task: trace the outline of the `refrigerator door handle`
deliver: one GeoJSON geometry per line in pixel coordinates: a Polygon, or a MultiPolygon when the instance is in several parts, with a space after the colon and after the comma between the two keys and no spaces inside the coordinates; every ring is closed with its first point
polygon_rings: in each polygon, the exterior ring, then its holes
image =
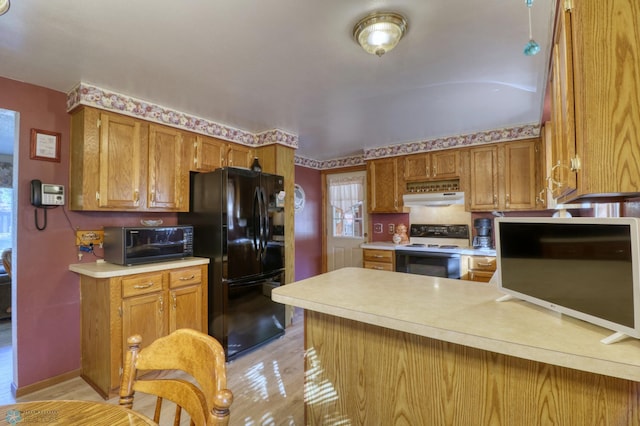
{"type": "Polygon", "coordinates": [[[259,188],[257,188],[254,194],[253,207],[252,222],[253,246],[256,253],[256,259],[259,260],[261,259],[261,244],[262,222],[261,218],[262,214],[261,204],[260,201],[259,188]],[[257,209],[257,215],[255,214],[257,209]],[[258,222],[256,227],[256,221],[258,222]]]}
{"type": "Polygon", "coordinates": [[[261,257],[263,261],[266,253],[267,239],[268,235],[268,213],[265,192],[263,188],[260,188],[260,193],[262,209],[261,216],[261,257]]]}

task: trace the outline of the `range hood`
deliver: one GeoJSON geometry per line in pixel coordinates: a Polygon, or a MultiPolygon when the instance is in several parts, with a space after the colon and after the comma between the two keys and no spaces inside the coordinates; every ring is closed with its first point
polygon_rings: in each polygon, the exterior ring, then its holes
{"type": "Polygon", "coordinates": [[[464,204],[464,192],[426,192],[422,193],[411,193],[403,195],[403,202],[405,207],[432,206],[446,206],[454,204],[464,204]]]}

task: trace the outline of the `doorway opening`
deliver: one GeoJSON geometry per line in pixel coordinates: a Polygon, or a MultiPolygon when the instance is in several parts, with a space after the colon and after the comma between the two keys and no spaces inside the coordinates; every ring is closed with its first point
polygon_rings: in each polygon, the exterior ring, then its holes
{"type": "MultiPolygon", "coordinates": [[[[16,208],[14,184],[17,173],[17,157],[14,153],[17,149],[18,129],[18,112],[0,109],[0,253],[11,250],[17,240],[15,233],[16,213],[16,208]]],[[[11,389],[14,377],[14,366],[13,345],[15,329],[12,312],[15,279],[9,266],[15,262],[11,261],[7,265],[7,270],[0,262],[0,404],[12,403],[14,399],[11,389]]],[[[7,259],[12,259],[11,253],[7,259]]],[[[16,250],[12,250],[14,257],[16,250]]]]}
{"type": "Polygon", "coordinates": [[[339,268],[353,266],[362,267],[362,249],[360,245],[365,242],[367,226],[366,219],[366,170],[346,173],[328,174],[326,178],[326,187],[327,201],[326,205],[327,243],[326,249],[327,271],[331,271],[339,268]]]}

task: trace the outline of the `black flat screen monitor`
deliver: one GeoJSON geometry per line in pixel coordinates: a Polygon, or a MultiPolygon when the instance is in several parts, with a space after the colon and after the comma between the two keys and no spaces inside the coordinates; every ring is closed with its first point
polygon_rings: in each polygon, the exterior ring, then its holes
{"type": "Polygon", "coordinates": [[[638,218],[508,218],[496,218],[497,281],[499,289],[508,295],[590,322],[614,331],[613,335],[603,339],[603,343],[611,343],[626,336],[640,337],[639,306],[640,288],[638,266],[640,251],[638,247],[638,218]]]}

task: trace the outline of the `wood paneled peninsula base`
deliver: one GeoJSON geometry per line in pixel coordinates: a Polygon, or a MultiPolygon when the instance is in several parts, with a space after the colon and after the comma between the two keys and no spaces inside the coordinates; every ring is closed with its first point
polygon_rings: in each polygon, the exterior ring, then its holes
{"type": "Polygon", "coordinates": [[[640,340],[629,339],[610,345],[600,343],[611,331],[517,300],[495,302],[502,295],[494,286],[472,282],[358,268],[345,268],[274,289],[273,300],[305,309],[305,424],[362,424],[486,425],[543,424],[570,425],[605,424],[640,425],[640,340]]]}

